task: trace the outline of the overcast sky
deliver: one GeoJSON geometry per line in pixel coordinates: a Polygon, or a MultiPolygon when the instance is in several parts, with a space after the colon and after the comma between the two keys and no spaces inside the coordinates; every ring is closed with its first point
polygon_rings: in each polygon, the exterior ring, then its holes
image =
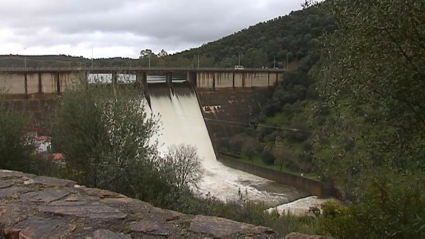
{"type": "Polygon", "coordinates": [[[0,54],[25,54],[29,55],[52,54],[62,54],[79,56],[92,57],[92,49],[95,58],[120,56],[133,58],[138,57],[140,50],[149,48],[156,52],[164,49],[170,53],[200,46],[204,43],[215,40],[257,23],[263,21],[287,14],[293,10],[301,9],[301,0],[0,0],[0,54]]]}

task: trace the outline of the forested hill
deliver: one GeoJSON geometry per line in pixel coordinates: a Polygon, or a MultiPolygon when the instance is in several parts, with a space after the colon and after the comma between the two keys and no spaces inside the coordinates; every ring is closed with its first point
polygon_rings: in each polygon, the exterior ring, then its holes
{"type": "Polygon", "coordinates": [[[242,65],[250,67],[273,66],[275,58],[279,67],[283,67],[287,60],[289,62],[300,60],[307,54],[314,44],[317,38],[325,32],[331,32],[337,28],[332,16],[327,15],[322,11],[316,8],[308,8],[301,10],[292,12],[288,15],[275,18],[266,22],[262,22],[216,41],[204,45],[198,48],[189,50],[176,54],[178,56],[196,60],[198,54],[213,61],[206,64],[210,65],[212,63],[219,66],[225,66],[229,67],[238,64],[240,54],[242,65]]]}
{"type": "MultiPolygon", "coordinates": [[[[308,8],[303,10],[295,11],[285,16],[281,16],[271,20],[260,23],[213,42],[207,43],[199,47],[170,55],[164,50],[156,54],[150,49],[141,49],[140,59],[120,58],[121,57],[98,59],[94,60],[94,66],[148,66],[150,61],[150,66],[197,66],[199,53],[199,63],[201,67],[211,67],[215,66],[230,67],[239,64],[239,57],[243,66],[248,67],[286,67],[287,63],[296,62],[304,58],[315,43],[317,38],[324,32],[330,32],[337,28],[332,17],[315,8],[308,8]]],[[[62,55],[47,55],[45,56],[27,56],[26,63],[28,67],[47,66],[91,66],[91,60],[83,57],[62,55]]],[[[0,67],[17,67],[25,65],[24,55],[0,55],[0,67]]]]}
{"type": "MultiPolygon", "coordinates": [[[[85,58],[83,56],[57,55],[29,55],[25,56],[21,55],[0,55],[0,67],[24,67],[25,65],[28,67],[58,67],[81,66],[91,66],[92,62],[91,59],[85,58]]],[[[131,64],[135,64],[139,60],[128,58],[115,57],[113,58],[102,58],[93,60],[96,66],[127,66],[131,64]]]]}

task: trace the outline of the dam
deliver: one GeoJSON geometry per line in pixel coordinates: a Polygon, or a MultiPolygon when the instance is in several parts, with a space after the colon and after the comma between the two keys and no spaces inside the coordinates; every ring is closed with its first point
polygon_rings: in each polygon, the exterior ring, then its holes
{"type": "Polygon", "coordinates": [[[0,83],[4,82],[9,91],[10,102],[27,111],[36,119],[42,121],[44,115],[55,107],[56,97],[66,90],[78,76],[86,76],[89,82],[97,77],[106,83],[115,84],[140,84],[149,105],[146,109],[152,113],[161,115],[162,129],[156,137],[160,143],[159,150],[164,153],[169,145],[188,144],[195,146],[201,159],[204,170],[203,178],[195,192],[200,196],[210,195],[224,201],[240,199],[241,195],[245,199],[264,203],[269,207],[281,205],[311,194],[294,188],[304,183],[305,179],[299,177],[282,184],[264,178],[225,166],[216,158],[216,154],[222,142],[243,131],[241,124],[247,125],[252,117],[258,114],[262,105],[266,100],[272,86],[284,79],[281,71],[276,71],[257,69],[238,71],[231,69],[188,69],[184,68],[172,69],[129,69],[122,71],[101,68],[93,71],[84,70],[48,68],[50,69],[30,69],[26,71],[21,69],[8,69],[0,70],[0,83]]]}
{"type": "Polygon", "coordinates": [[[217,160],[207,129],[196,94],[190,84],[186,82],[180,83],[173,83],[173,87],[174,95],[165,83],[155,83],[149,84],[149,91],[151,102],[151,112],[154,114],[159,114],[162,125],[162,129],[157,138],[160,144],[160,151],[165,152],[168,146],[172,145],[187,144],[197,147],[204,171],[202,179],[198,186],[197,193],[201,195],[205,195],[209,194],[223,201],[230,200],[238,200],[241,193],[243,198],[259,202],[263,202],[268,206],[275,206],[285,203],[302,194],[303,193],[292,187],[280,184],[237,170],[225,166],[217,160]]]}

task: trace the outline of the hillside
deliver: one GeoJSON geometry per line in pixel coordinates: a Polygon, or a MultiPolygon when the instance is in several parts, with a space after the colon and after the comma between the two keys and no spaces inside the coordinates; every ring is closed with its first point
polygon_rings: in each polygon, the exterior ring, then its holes
{"type": "Polygon", "coordinates": [[[303,10],[295,11],[285,16],[281,16],[265,22],[262,22],[216,41],[205,44],[199,48],[187,50],[177,54],[175,56],[196,60],[198,52],[204,61],[208,59],[207,64],[213,63],[213,65],[231,67],[238,64],[239,54],[242,65],[250,67],[260,67],[262,66],[273,67],[276,58],[276,66],[281,68],[286,66],[286,62],[298,61],[305,57],[310,49],[315,45],[317,38],[325,32],[331,32],[335,30],[336,26],[332,16],[326,14],[316,8],[309,8],[303,10]]]}
{"type": "MultiPolygon", "coordinates": [[[[21,55],[0,55],[0,67],[24,67],[26,62],[26,67],[67,67],[84,66],[88,67],[92,65],[92,60],[87,58],[74,56],[64,55],[29,55],[25,56],[21,55]]],[[[114,58],[101,58],[93,60],[96,66],[126,66],[138,60],[127,58],[116,57],[114,58]]]]}
{"type": "MultiPolygon", "coordinates": [[[[197,66],[199,53],[199,63],[201,67],[232,67],[240,62],[246,67],[271,67],[275,66],[281,68],[285,67],[292,62],[298,62],[307,55],[309,50],[316,44],[317,38],[325,32],[332,32],[336,27],[332,17],[315,8],[310,8],[302,10],[295,11],[285,16],[280,16],[276,18],[247,28],[218,40],[205,44],[200,47],[169,55],[165,52],[156,54],[149,49],[143,50],[148,53],[138,59],[124,58],[111,58],[95,59],[93,63],[97,66],[148,66],[150,57],[150,66],[197,66]]],[[[81,57],[62,55],[46,55],[44,56],[26,56],[27,67],[45,66],[91,66],[91,59],[81,57]]],[[[25,57],[21,55],[0,55],[0,67],[19,67],[25,65],[25,57]]]]}

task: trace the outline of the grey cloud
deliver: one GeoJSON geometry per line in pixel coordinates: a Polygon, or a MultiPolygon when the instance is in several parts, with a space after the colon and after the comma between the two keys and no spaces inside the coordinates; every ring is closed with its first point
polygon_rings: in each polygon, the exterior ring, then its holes
{"type": "Polygon", "coordinates": [[[301,0],[180,0],[63,0],[41,0],[37,1],[17,0],[12,1],[0,0],[0,14],[3,18],[1,27],[13,30],[13,36],[2,37],[8,41],[13,41],[30,46],[75,45],[84,44],[88,46],[104,47],[117,46],[141,48],[153,48],[153,47],[177,50],[181,50],[187,47],[194,47],[200,44],[220,38],[253,24],[286,14],[295,9],[299,9],[301,0]]]}

